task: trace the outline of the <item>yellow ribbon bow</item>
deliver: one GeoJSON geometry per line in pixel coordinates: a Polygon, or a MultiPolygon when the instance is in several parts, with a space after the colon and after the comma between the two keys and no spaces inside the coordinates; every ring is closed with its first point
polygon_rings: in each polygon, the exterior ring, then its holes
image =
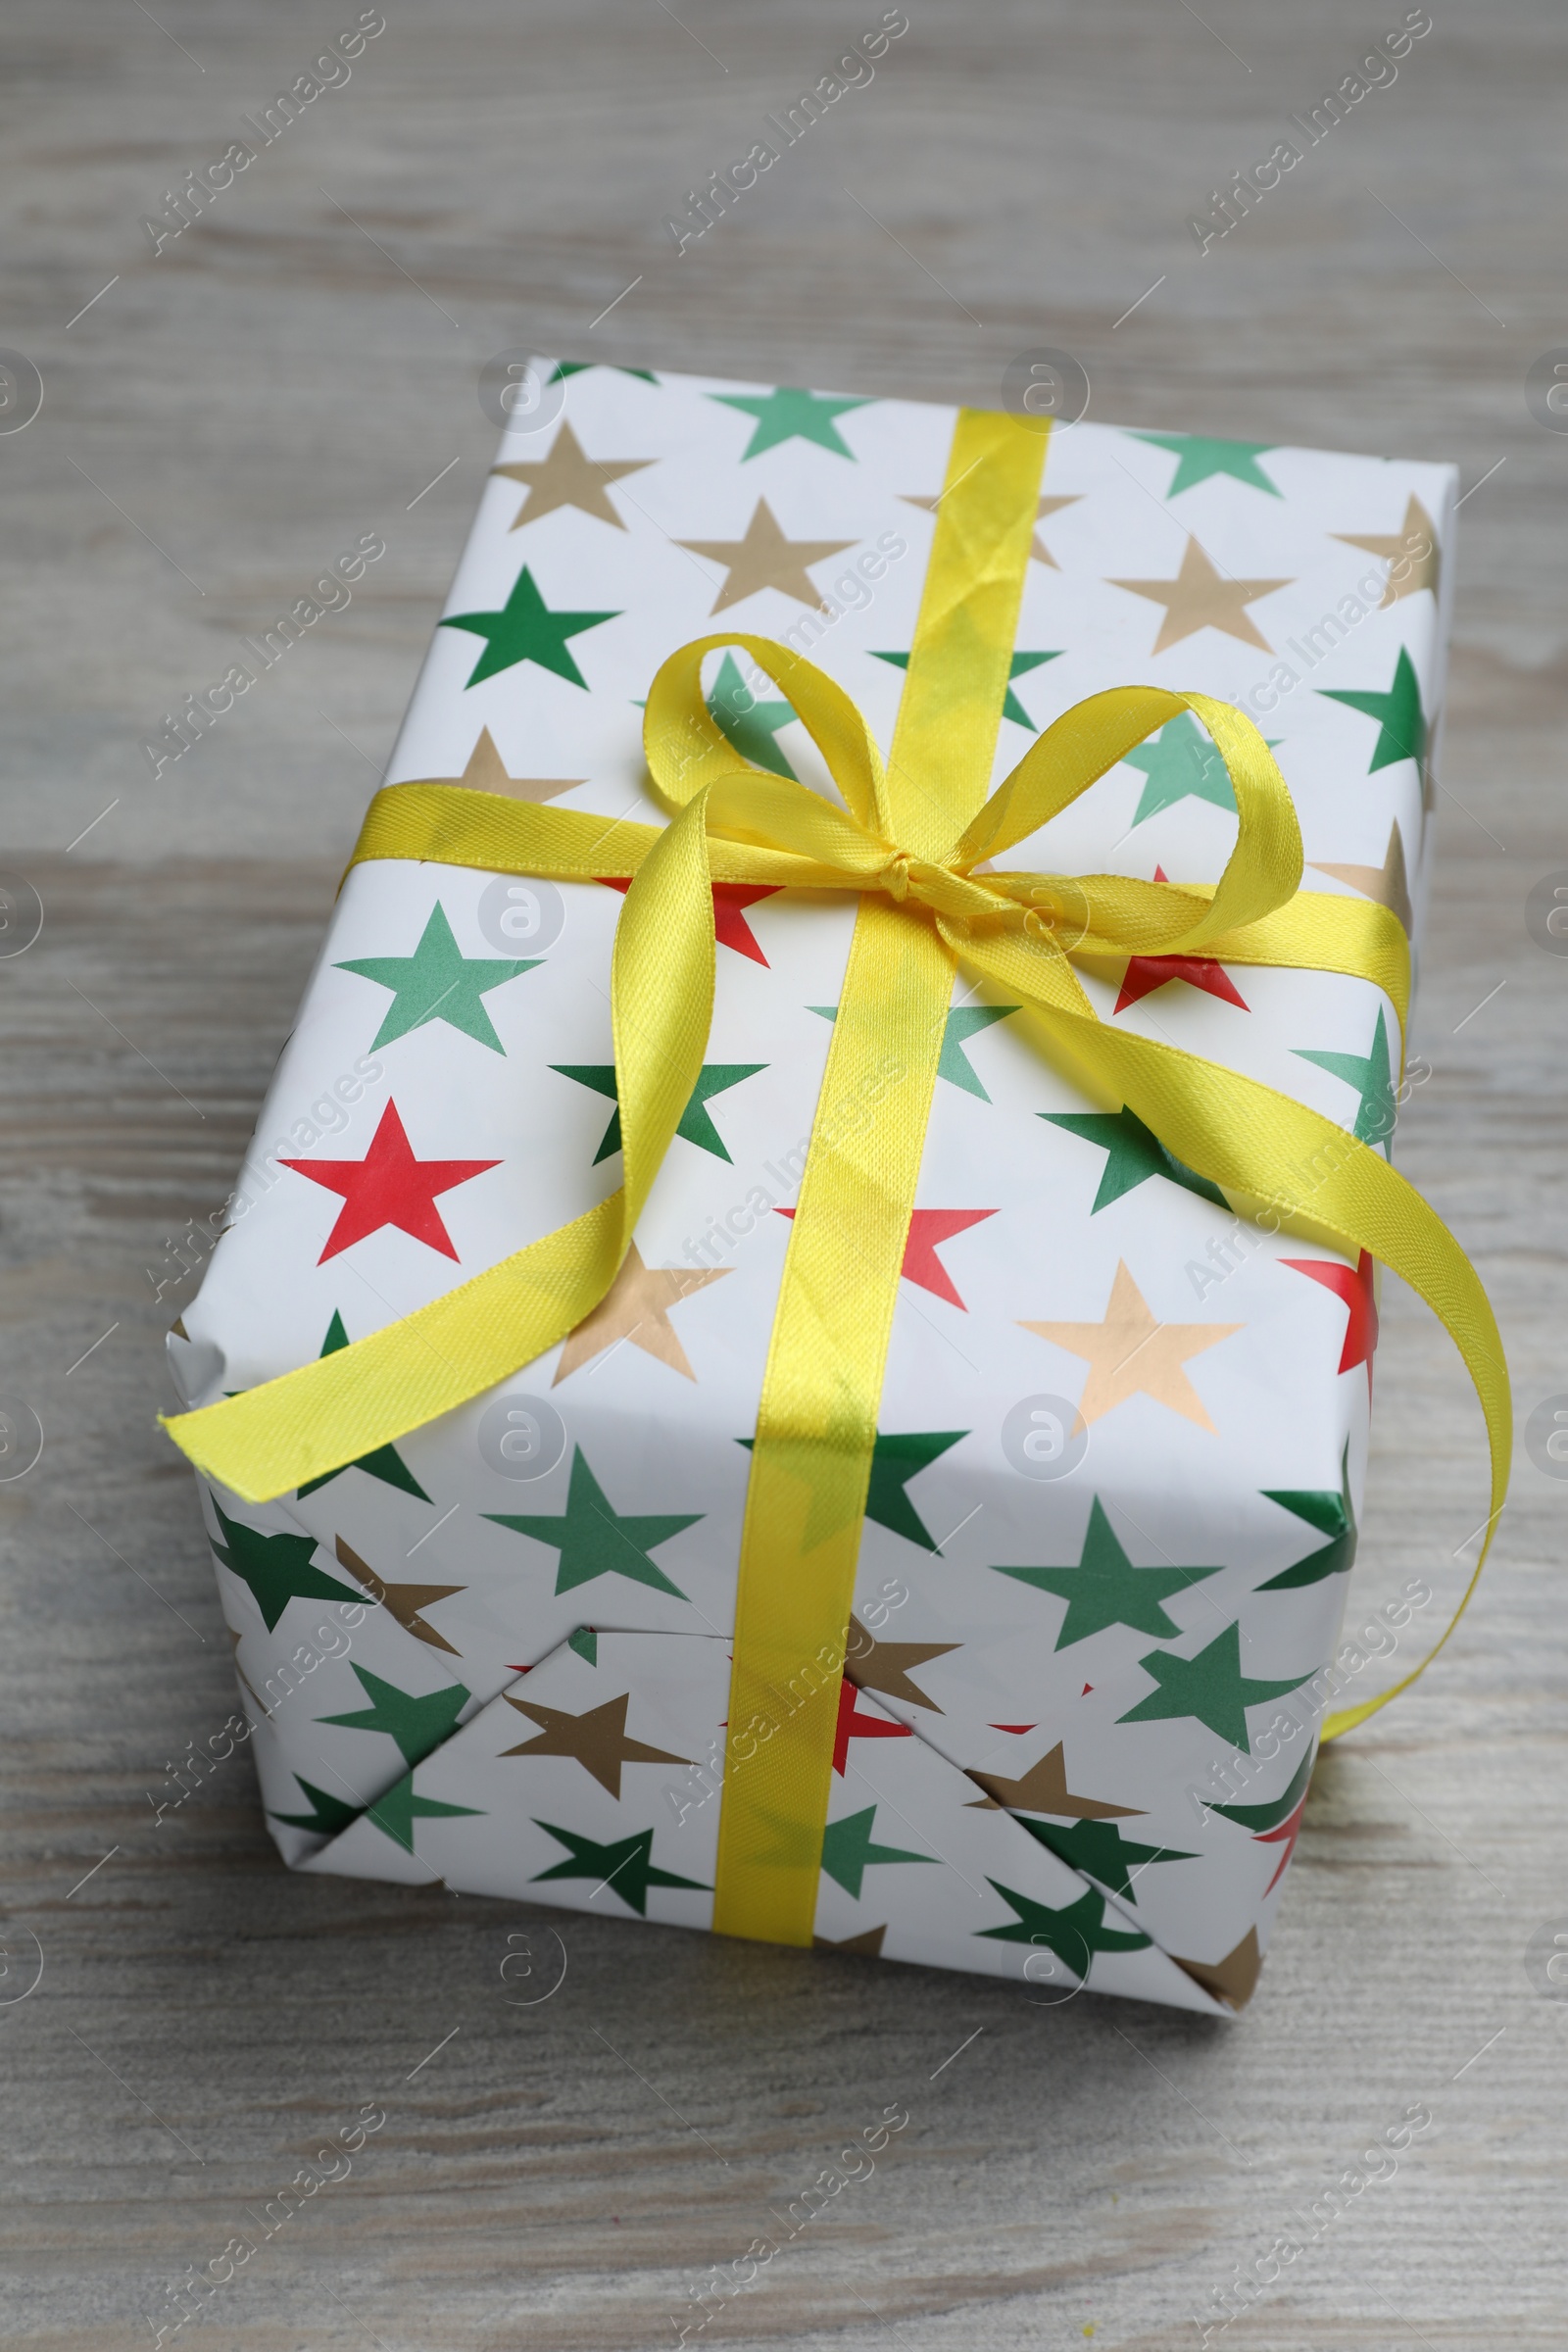
{"type": "MultiPolygon", "coordinates": [[[[1508,1381],[1496,1325],[1478,1278],[1441,1219],[1382,1156],[1316,1112],[1217,1063],[1103,1023],[1072,967],[1198,952],[1229,963],[1318,968],[1374,980],[1406,1019],[1409,952],[1395,915],[1372,902],[1300,892],[1301,843],[1288,789],[1256,728],[1234,707],[1201,695],[1127,686],[1088,698],[1051,726],[987,799],[1044,457],[1045,434],[1013,417],[960,411],[889,762],[849,695],[804,657],[758,635],[713,634],[681,648],[654,677],[644,720],[648,767],[672,821],[655,828],[428,783],[385,788],[371,805],[354,860],[393,858],[576,881],[631,876],[615,934],[611,990],[624,1182],[598,1205],[428,1305],[336,1353],[166,1425],[199,1469],[250,1501],[296,1489],[486,1392],[563,1338],[609,1291],[702,1067],[713,1004],[713,881],[857,894],[856,924],[779,1294],[754,1442],[742,1547],[713,1926],[720,1932],[810,1943],[839,1692],[887,1347],[954,978],[959,963],[1020,1002],[1040,1049],[1093,1098],[1130,1108],[1179,1160],[1223,1189],[1241,1213],[1268,1212],[1352,1258],[1367,1250],[1417,1289],[1454,1337],[1484,1405],[1492,1451],[1492,1532],[1503,1503],[1511,1438],[1508,1381]],[[1059,814],[1153,730],[1184,710],[1198,716],[1225,761],[1240,818],[1232,855],[1214,888],[996,869],[993,860],[1059,814]],[[742,762],[710,715],[701,687],[704,657],[736,645],[777,684],[815,742],[844,804],[742,762]]],[[[1327,1719],[1325,1738],[1350,1728],[1408,1685],[1447,1637],[1392,1690],[1327,1719]]]]}

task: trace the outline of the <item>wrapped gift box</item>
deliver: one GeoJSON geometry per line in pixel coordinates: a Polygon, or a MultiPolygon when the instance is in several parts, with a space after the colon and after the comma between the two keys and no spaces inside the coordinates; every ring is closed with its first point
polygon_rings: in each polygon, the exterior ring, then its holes
{"type": "MultiPolygon", "coordinates": [[[[865,1953],[1008,1975],[1054,2000],[1084,1984],[1214,2013],[1248,1999],[1270,1933],[1330,1686],[1364,1469],[1376,1317],[1371,1266],[1248,1223],[1120,1105],[1085,1099],[1020,1034],[1007,1000],[959,976],[946,1032],[883,1390],[821,1867],[817,1940],[865,1953]]],[[[711,1920],[738,1545],[767,1342],[854,920],[854,899],[718,884],[716,1006],[702,1074],[612,1292],[561,1346],[468,1405],[269,1505],[208,1490],[206,1506],[270,1823],[291,1866],[451,1886],[701,1929],[711,1920]]],[[[640,707],[660,662],[691,638],[729,626],[781,639],[837,678],[890,742],[956,419],[947,408],[543,363],[536,406],[507,436],[388,771],[620,819],[664,820],[646,788],[640,707]]],[[[243,1391],[392,1322],[588,1207],[619,1180],[608,970],[623,890],[387,858],[350,871],[201,1290],[170,1341],[175,1383],[192,1405],[243,1391]]],[[[1450,467],[1080,423],[1052,435],[996,762],[1000,779],[1053,718],[1093,692],[1137,681],[1234,701],[1274,746],[1301,821],[1309,890],[1381,900],[1413,934],[1422,903],[1455,483],[1450,467]]],[[[1138,956],[1080,975],[1103,1019],[1258,1078],[1386,1152],[1400,1079],[1397,1013],[1372,983],[1336,973],[1138,956]]],[[[1029,867],[1212,882],[1237,832],[1226,768],[1195,718],[1175,717],[1015,854],[1029,867]]],[[[708,706],[735,747],[762,769],[833,790],[792,708],[743,655],[710,660],[708,706]]]]}

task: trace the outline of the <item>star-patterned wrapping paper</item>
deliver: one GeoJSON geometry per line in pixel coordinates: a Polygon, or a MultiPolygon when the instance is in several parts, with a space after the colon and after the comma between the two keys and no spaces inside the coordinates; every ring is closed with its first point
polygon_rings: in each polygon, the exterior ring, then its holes
{"type": "MultiPolygon", "coordinates": [[[[950,1015],[888,1356],[820,1874],[819,1943],[1010,1977],[1036,2000],[1087,1986],[1222,2014],[1250,1996],[1294,1844],[1354,1548],[1377,1327],[1372,1267],[1246,1224],[1116,1102],[1090,1102],[961,970],[950,1015]]],[[[425,1883],[698,1928],[710,1924],[737,1564],[752,1437],[785,1249],[855,919],[848,898],[716,886],[717,998],[703,1072],[612,1294],[562,1345],[475,1402],[269,1506],[208,1490],[205,1504],[271,1828],[294,1867],[425,1883]]],[[[671,651],[724,624],[780,638],[833,674],[890,743],[955,420],[940,407],[546,362],[534,429],[508,433],[388,771],[658,823],[641,756],[641,699],[671,651]]],[[[204,1404],[368,1335],[578,1214],[620,1181],[608,969],[624,882],[553,885],[407,860],[351,870],[202,1288],[170,1341],[181,1396],[204,1404]]],[[[1052,718],[1101,688],[1150,682],[1237,701],[1274,746],[1304,833],[1307,889],[1380,899],[1414,933],[1426,875],[1455,486],[1451,467],[1081,423],[1052,435],[995,766],[999,782],[1052,718]]],[[[1370,982],[1168,956],[1081,971],[1102,1017],[1230,1064],[1389,1150],[1398,1074],[1397,1015],[1370,982]]],[[[1195,720],[1178,717],[1011,856],[1018,866],[1212,882],[1236,834],[1229,781],[1195,720]]],[[[709,662],[709,708],[738,750],[763,768],[834,790],[780,691],[733,653],[709,662]]]]}

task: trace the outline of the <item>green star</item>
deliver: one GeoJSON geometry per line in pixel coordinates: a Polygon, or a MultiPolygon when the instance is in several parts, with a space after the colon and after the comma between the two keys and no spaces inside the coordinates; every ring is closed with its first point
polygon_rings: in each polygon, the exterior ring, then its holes
{"type": "Polygon", "coordinates": [[[613,1064],[606,1065],[550,1065],[556,1072],[597,1092],[616,1104],[594,1159],[594,1166],[618,1151],[621,1143],[616,1073],[613,1064]]]}
{"type": "Polygon", "coordinates": [[[1274,1800],[1254,1805],[1226,1805],[1206,1803],[1206,1810],[1220,1815],[1255,1835],[1274,1830],[1290,1817],[1305,1792],[1314,1761],[1314,1752],[1310,1748],[1303,1756],[1285,1792],[1274,1800]]]}
{"type": "Polygon", "coordinates": [[[1180,462],[1166,495],[1168,499],[1212,476],[1224,474],[1277,497],[1282,494],[1255,462],[1260,455],[1277,446],[1198,436],[1140,433],[1134,437],[1174,454],[1180,462]]]}
{"type": "Polygon", "coordinates": [[[698,1522],[705,1514],[618,1515],[594,1477],[581,1448],[574,1448],[565,1514],[554,1516],[482,1514],[491,1521],[559,1550],[560,1560],[556,1592],[558,1595],[612,1572],[685,1601],[687,1595],[649,1558],[648,1552],[698,1522]]]}
{"type": "Polygon", "coordinates": [[[412,1695],[355,1662],[353,1670],[371,1705],[360,1711],[316,1720],[321,1723],[380,1733],[392,1738],[411,1769],[441,1744],[456,1727],[459,1718],[471,1693],[458,1683],[428,1695],[412,1695]]]}
{"type": "Polygon", "coordinates": [[[1190,712],[1181,712],[1141,747],[1125,755],[1123,763],[1141,771],[1147,777],[1132,824],[1136,826],[1188,797],[1198,798],[1233,813],[1237,810],[1234,793],[1222,755],[1190,712]]]}
{"type": "Polygon", "coordinates": [[[968,1431],[881,1433],[876,1435],[864,1516],[933,1553],[939,1550],[906,1494],[907,1482],[970,1433],[968,1431]]]}
{"type": "Polygon", "coordinates": [[[1138,1662],[1154,1680],[1158,1688],[1116,1720],[1125,1723],[1193,1717],[1243,1752],[1250,1752],[1246,1711],[1298,1689],[1311,1677],[1305,1675],[1285,1680],[1256,1680],[1242,1676],[1239,1623],[1233,1622],[1193,1658],[1183,1658],[1170,1651],[1153,1650],[1138,1662]]]}
{"type": "Polygon", "coordinates": [[[1054,1646],[1059,1650],[1117,1624],[1153,1637],[1180,1637],[1181,1631],[1161,1605],[1165,1598],[1220,1572],[1214,1566],[1134,1566],[1115,1536],[1098,1496],[1093,1497],[1081,1559],[1075,1567],[998,1567],[994,1570],[1067,1601],[1067,1610],[1054,1646]]]}
{"type": "MultiPolygon", "coordinates": [[[[949,1010],[936,1075],[988,1103],[991,1100],[962,1050],[971,1038],[1021,1008],[1014,1005],[958,1007],[949,1010]]],[[[831,1022],[836,1018],[837,1005],[813,1005],[807,1007],[831,1022]]]]}
{"type": "Polygon", "coordinates": [[[1095,1879],[1129,1900],[1136,1902],[1131,1874],[1137,1867],[1158,1860],[1194,1859],[1195,1854],[1142,1844],[1122,1837],[1112,1822],[1077,1821],[1066,1828],[1014,1814],[1020,1826],[1078,1872],[1095,1879]]]}
{"type": "Polygon", "coordinates": [[[1342,1486],[1340,1491],[1262,1491],[1267,1498],[1287,1509],[1328,1539],[1327,1543],[1256,1589],[1260,1591],[1299,1590],[1350,1569],[1356,1555],[1357,1532],[1348,1477],[1348,1442],[1342,1459],[1342,1486]]]}
{"type": "Polygon", "coordinates": [[[652,370],[621,367],[615,364],[587,363],[575,361],[560,361],[556,366],[547,379],[547,384],[564,379],[578,372],[587,371],[597,367],[603,366],[657,386],[659,380],[652,370]]]}
{"type": "Polygon", "coordinates": [[[872,1833],[876,1808],[874,1804],[854,1815],[826,1825],[822,1838],[821,1869],[854,1898],[860,1899],[864,1870],[873,1865],[903,1863],[935,1864],[939,1857],[873,1843],[872,1833]]]}
{"type": "Polygon", "coordinates": [[[1160,1176],[1222,1207],[1229,1206],[1220,1189],[1178,1160],[1129,1107],[1113,1113],[1063,1114],[1035,1114],[1105,1152],[1107,1156],[1091,1213],[1096,1214],[1152,1177],[1160,1176]]]}
{"type": "Polygon", "coordinates": [[[226,1542],[212,1544],[219,1559],[249,1586],[270,1631],[274,1631],[289,1601],[295,1598],[328,1599],[365,1605],[368,1596],[362,1590],[329,1577],[311,1564],[318,1541],[310,1535],[267,1535],[231,1519],[214,1502],[226,1542]]]}
{"type": "Polygon", "coordinates": [[[589,1666],[596,1669],[598,1664],[597,1647],[597,1632],[591,1628],[579,1628],[568,1636],[566,1645],[583,1658],[589,1666]]]}
{"type": "Polygon", "coordinates": [[[465,685],[469,687],[520,662],[531,662],[585,690],[588,686],[565,643],[568,638],[620,615],[612,612],[554,612],[546,606],[526,564],[518,576],[504,609],[445,617],[438,625],[470,631],[486,640],[485,648],[465,685]]]}
{"type": "Polygon", "coordinates": [[[652,1863],[651,1852],[655,1831],[651,1828],[621,1840],[600,1844],[572,1831],[538,1820],[535,1825],[568,1849],[568,1858],[536,1875],[533,1882],[593,1879],[609,1886],[639,1916],[646,1916],[647,1894],[650,1886],[710,1891],[707,1885],[665,1871],[652,1863]]]}
{"type": "MultiPolygon", "coordinates": [[[[354,1460],[306,1483],[296,1491],[300,1498],[319,1489],[351,1468],[356,1468],[399,1491],[409,1494],[426,1503],[431,1499],[411,1473],[393,1445],[388,1443],[354,1460]]],[[[320,1352],[322,1358],[350,1345],[339,1311],[334,1310],[320,1352]]]]}
{"type": "Polygon", "coordinates": [[[308,1814],[292,1816],[270,1811],[270,1818],[326,1837],[336,1836],[359,1816],[361,1808],[318,1788],[301,1775],[295,1774],[298,1787],[304,1791],[314,1809],[308,1814]]]}
{"type": "Polygon", "coordinates": [[[1092,1953],[1139,1950],[1148,1947],[1152,1939],[1142,1934],[1105,1928],[1105,1898],[1092,1887],[1070,1906],[1054,1910],[1014,1891],[993,1879],[989,1883],[1018,1916],[1006,1925],[975,1932],[983,1937],[1046,1946],[1081,1977],[1086,1977],[1092,1953]]]}
{"type": "MultiPolygon", "coordinates": [[[[815,1436],[775,1434],[773,1448],[774,1465],[806,1489],[808,1498],[802,1542],[804,1551],[810,1552],[857,1516],[853,1501],[846,1503],[845,1483],[839,1473],[843,1455],[859,1447],[860,1422],[841,1384],[836,1388],[827,1407],[824,1424],[815,1436]]],[[[735,1441],[750,1452],[756,1443],[752,1437],[735,1441]]],[[[923,1541],[924,1530],[911,1541],[923,1541]]],[[[926,1548],[936,1548],[925,1539],[926,1548]]],[[[873,1482],[877,1469],[873,1459],[873,1482]]],[[[901,1525],[897,1532],[909,1532],[901,1525]]]]}
{"type": "Polygon", "coordinates": [[[953,1008],[949,1011],[936,1075],[986,1102],[991,1100],[962,1051],[969,1040],[1020,1008],[1016,1005],[977,1005],[953,1008]]]}
{"type": "Polygon", "coordinates": [[[834,420],[841,415],[870,403],[866,399],[823,396],[799,388],[780,387],[761,395],[710,395],[716,400],[756,418],[756,428],[744,454],[742,463],[797,436],[852,460],[854,455],[839,434],[834,420]]]}
{"type": "MultiPolygon", "coordinates": [[[[708,1101],[764,1069],[769,1065],[705,1064],[675,1130],[678,1136],[729,1163],[731,1157],[705,1107],[708,1101]]],[[[549,1065],[555,1070],[617,1103],[592,1163],[596,1165],[622,1148],[615,1067],[612,1065],[549,1065]]]]}
{"type": "Polygon", "coordinates": [[[539,959],[465,957],[460,952],[443,906],[437,902],[411,956],[370,957],[346,961],[336,966],[394,992],[370,1049],[372,1053],[427,1023],[438,1019],[499,1054],[506,1052],[481,1000],[487,993],[535,967],[539,959]]]}
{"type": "MultiPolygon", "coordinates": [[[[1014,652],[1010,659],[1009,679],[1020,677],[1060,656],[1061,648],[1054,651],[1014,652]]],[[[1039,731],[1008,684],[1001,715],[1020,725],[1033,734],[1039,731]]],[[[909,653],[876,652],[873,656],[906,671],[910,658],[909,653]]]]}
{"type": "Polygon", "coordinates": [[[764,1805],[759,1805],[759,1816],[768,1834],[768,1844],[756,1852],[755,1859],[757,1867],[795,1870],[814,1870],[820,1868],[821,1835],[809,1822],[801,1818],[786,1820],[764,1805]]]}
{"type": "Polygon", "coordinates": [[[416,1792],[412,1771],[398,1782],[367,1810],[367,1818],[408,1852],[414,1853],[414,1823],[416,1819],[482,1815],[482,1810],[425,1798],[416,1792]]]}
{"type": "Polygon", "coordinates": [[[1386,1157],[1391,1157],[1391,1140],[1398,1113],[1384,1012],[1379,1005],[1370,1053],[1364,1056],[1329,1051],[1298,1049],[1295,1054],[1322,1068],[1358,1091],[1359,1101],[1352,1131],[1356,1138],[1375,1148],[1381,1147],[1386,1157]]]}
{"type": "Polygon", "coordinates": [[[1427,721],[1421,704],[1418,676],[1406,649],[1400,648],[1391,688],[1384,693],[1345,690],[1316,690],[1327,699],[1335,700],[1380,722],[1380,731],[1367,773],[1407,759],[1422,763],[1427,746],[1427,721]]]}
{"type": "Polygon", "coordinates": [[[708,710],[721,732],[742,758],[772,772],[797,781],[796,772],[774,740],[779,729],[799,715],[787,701],[760,702],[747,685],[731,653],[725,652],[715,681],[706,697],[708,710]]]}

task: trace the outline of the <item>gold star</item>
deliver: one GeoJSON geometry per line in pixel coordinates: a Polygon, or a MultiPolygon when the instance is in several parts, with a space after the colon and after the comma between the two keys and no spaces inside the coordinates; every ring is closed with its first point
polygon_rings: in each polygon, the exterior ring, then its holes
{"type": "Polygon", "coordinates": [[[1072,1794],[1067,1788],[1063,1744],[1059,1743],[1019,1779],[1013,1780],[973,1772],[967,1776],[984,1788],[994,1803],[1011,1809],[1084,1820],[1141,1817],[1140,1809],[1124,1807],[1072,1794]]]}
{"type": "Polygon", "coordinates": [[[550,779],[514,777],[510,775],[487,727],[482,729],[462,776],[441,781],[453,781],[466,788],[510,796],[538,804],[546,803],[580,784],[587,779],[550,779]]]}
{"type": "Polygon", "coordinates": [[[444,1598],[467,1590],[464,1587],[415,1584],[388,1585],[338,1536],[334,1542],[338,1562],[360,1580],[386,1608],[404,1630],[425,1643],[455,1655],[463,1654],[423,1619],[420,1611],[444,1598]]]}
{"type": "Polygon", "coordinates": [[[233,1651],[233,1663],[238,1682],[256,1702],[264,1718],[270,1718],[270,1711],[267,1704],[250,1681],[238,1654],[242,1636],[231,1629],[226,1629],[233,1651]]]}
{"type": "Polygon", "coordinates": [[[691,1294],[721,1278],[734,1269],[646,1268],[634,1242],[610,1291],[591,1313],[567,1335],[552,1387],[615,1342],[625,1339],[694,1382],[697,1378],[665,1311],[691,1294]]]}
{"type": "Polygon", "coordinates": [[[1342,881],[1356,891],[1393,910],[1407,935],[1413,932],[1413,917],[1401,833],[1396,821],[1392,823],[1385,858],[1381,869],[1361,864],[1313,861],[1315,869],[1342,881]]]}
{"type": "MultiPolygon", "coordinates": [[[[1041,497],[1038,504],[1037,522],[1046,520],[1051,514],[1079,501],[1082,494],[1071,496],[1041,497]]],[[[1033,536],[1030,549],[1031,558],[1052,568],[1061,568],[1049,551],[1037,530],[1033,536]]]]}
{"type": "Polygon", "coordinates": [[[1214,1425],[1181,1367],[1188,1360],[1244,1327],[1213,1324],[1163,1325],[1153,1316],[1124,1263],[1118,1263],[1104,1321],[1097,1323],[1021,1322],[1021,1327],[1089,1361],[1090,1369],[1078,1409],[1083,1422],[1091,1424],[1141,1392],[1214,1434],[1214,1425]]]}
{"type": "MultiPolygon", "coordinates": [[[[1043,496],[1038,499],[1037,522],[1045,520],[1056,512],[1080,501],[1083,493],[1069,496],[1043,496]]],[[[1052,568],[1060,568],[1037,530],[1032,539],[1030,551],[1031,558],[1052,568]]],[[[933,514],[940,506],[941,496],[905,495],[900,502],[910,504],[933,514]]]]}
{"type": "Polygon", "coordinates": [[[877,1691],[939,1713],[944,1711],[924,1693],[910,1678],[910,1671],[961,1646],[956,1643],[925,1643],[877,1642],[858,1620],[852,1616],[844,1672],[857,1688],[877,1691]]]}
{"type": "Polygon", "coordinates": [[[461,776],[445,776],[412,780],[421,782],[499,794],[540,804],[545,803],[586,781],[581,778],[553,779],[511,777],[487,727],[482,729],[461,776]]]}
{"type": "Polygon", "coordinates": [[[1204,1988],[1236,2010],[1243,2008],[1250,1998],[1261,1971],[1262,1963],[1255,1928],[1250,1928],[1243,1939],[1222,1959],[1213,1963],[1201,1963],[1176,1957],[1176,1964],[1204,1988]]]}
{"type": "Polygon", "coordinates": [[[506,1756],[549,1755],[576,1759],[618,1803],[622,1765],[633,1761],[690,1763],[689,1759],[626,1739],[625,1726],[629,1692],[579,1715],[504,1694],[508,1704],[542,1728],[538,1737],[501,1753],[506,1756]]]}
{"type": "Polygon", "coordinates": [[[495,466],[493,472],[526,486],[526,495],[511,527],[513,531],[558,509],[573,507],[623,531],[626,525],[608,498],[608,486],[655,461],[604,461],[589,459],[579,444],[568,421],[564,419],[548,455],[542,460],[514,462],[495,466]]]}
{"type": "Polygon", "coordinates": [[[843,1939],[831,1939],[818,1936],[812,1936],[813,1948],[880,1959],[887,1927],[883,1925],[859,1933],[843,1939]]]}
{"type": "Polygon", "coordinates": [[[1244,609],[1248,604],[1293,583],[1284,579],[1234,580],[1217,571],[1197,540],[1190,536],[1178,575],[1174,580],[1114,580],[1107,583],[1166,606],[1165,615],[1152,651],[1157,653],[1209,625],[1265,651],[1273,651],[1244,609]]]}
{"type": "Polygon", "coordinates": [[[726,567],[728,576],[711,609],[715,614],[769,586],[811,608],[821,608],[824,598],[808,576],[807,566],[844,551],[856,542],[792,541],[784,535],[765,499],[759,500],[743,540],[731,542],[675,542],[680,546],[726,567]]]}
{"type": "Polygon", "coordinates": [[[1388,609],[1401,599],[1429,588],[1437,598],[1441,573],[1441,552],[1435,528],[1421,502],[1412,495],[1408,500],[1401,531],[1396,534],[1332,534],[1339,541],[1390,561],[1391,568],[1378,610],[1388,609]]]}

